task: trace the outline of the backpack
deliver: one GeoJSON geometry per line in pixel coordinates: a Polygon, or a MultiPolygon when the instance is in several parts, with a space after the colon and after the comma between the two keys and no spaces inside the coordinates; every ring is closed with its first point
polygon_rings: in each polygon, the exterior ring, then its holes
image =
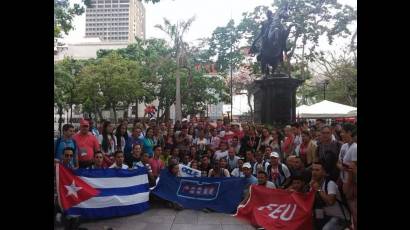
{"type": "MultiPolygon", "coordinates": [[[[252,167],[252,171],[255,171],[255,174],[253,175],[257,175],[258,171],[256,171],[256,166],[258,163],[259,162],[255,162],[252,167]]],[[[263,161],[262,164],[262,168],[265,169],[266,165],[268,162],[267,161],[263,161]]]]}

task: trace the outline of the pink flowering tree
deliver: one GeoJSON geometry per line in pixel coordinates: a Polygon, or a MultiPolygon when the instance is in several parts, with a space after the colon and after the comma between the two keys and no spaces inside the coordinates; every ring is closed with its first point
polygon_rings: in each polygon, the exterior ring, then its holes
{"type": "MultiPolygon", "coordinates": [[[[252,67],[253,66],[247,65],[241,65],[237,71],[233,73],[232,77],[233,89],[233,95],[245,95],[247,96],[247,100],[250,111],[251,120],[253,121],[254,117],[254,112],[253,107],[251,103],[252,96],[256,88],[255,87],[254,81],[257,77],[257,75],[253,74],[252,67]]],[[[230,79],[228,76],[227,81],[227,85],[230,86],[230,79]]]]}

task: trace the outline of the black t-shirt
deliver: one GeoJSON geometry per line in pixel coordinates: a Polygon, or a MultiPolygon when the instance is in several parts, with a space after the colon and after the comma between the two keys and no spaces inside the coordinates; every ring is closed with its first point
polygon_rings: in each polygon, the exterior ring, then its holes
{"type": "Polygon", "coordinates": [[[128,165],[129,168],[132,168],[135,161],[135,163],[142,161],[141,160],[141,158],[137,158],[132,155],[128,155],[130,156],[127,156],[125,160],[125,164],[128,165]]]}
{"type": "Polygon", "coordinates": [[[201,172],[201,174],[204,178],[205,177],[207,176],[210,169],[212,168],[210,164],[206,165],[208,166],[206,168],[205,166],[201,164],[199,168],[201,172]]]}

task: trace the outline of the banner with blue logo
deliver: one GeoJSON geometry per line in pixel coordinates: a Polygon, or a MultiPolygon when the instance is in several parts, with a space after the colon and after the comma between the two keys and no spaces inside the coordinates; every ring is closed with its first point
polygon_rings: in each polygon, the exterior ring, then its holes
{"type": "Polygon", "coordinates": [[[152,192],[163,199],[177,203],[183,206],[185,208],[202,210],[200,209],[208,208],[217,212],[230,213],[234,213],[237,207],[242,200],[243,191],[246,183],[244,178],[238,178],[234,177],[222,178],[194,177],[176,177],[172,175],[166,169],[161,171],[158,184],[152,192]]]}
{"type": "Polygon", "coordinates": [[[200,177],[201,175],[201,171],[199,170],[194,169],[189,167],[182,164],[179,164],[179,172],[181,177],[200,177]]]}

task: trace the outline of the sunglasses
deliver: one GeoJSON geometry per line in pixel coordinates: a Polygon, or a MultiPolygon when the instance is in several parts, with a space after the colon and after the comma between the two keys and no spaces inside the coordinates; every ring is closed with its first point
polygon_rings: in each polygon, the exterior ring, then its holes
{"type": "Polygon", "coordinates": [[[72,157],[74,155],[72,154],[64,154],[65,157],[72,157]]]}

